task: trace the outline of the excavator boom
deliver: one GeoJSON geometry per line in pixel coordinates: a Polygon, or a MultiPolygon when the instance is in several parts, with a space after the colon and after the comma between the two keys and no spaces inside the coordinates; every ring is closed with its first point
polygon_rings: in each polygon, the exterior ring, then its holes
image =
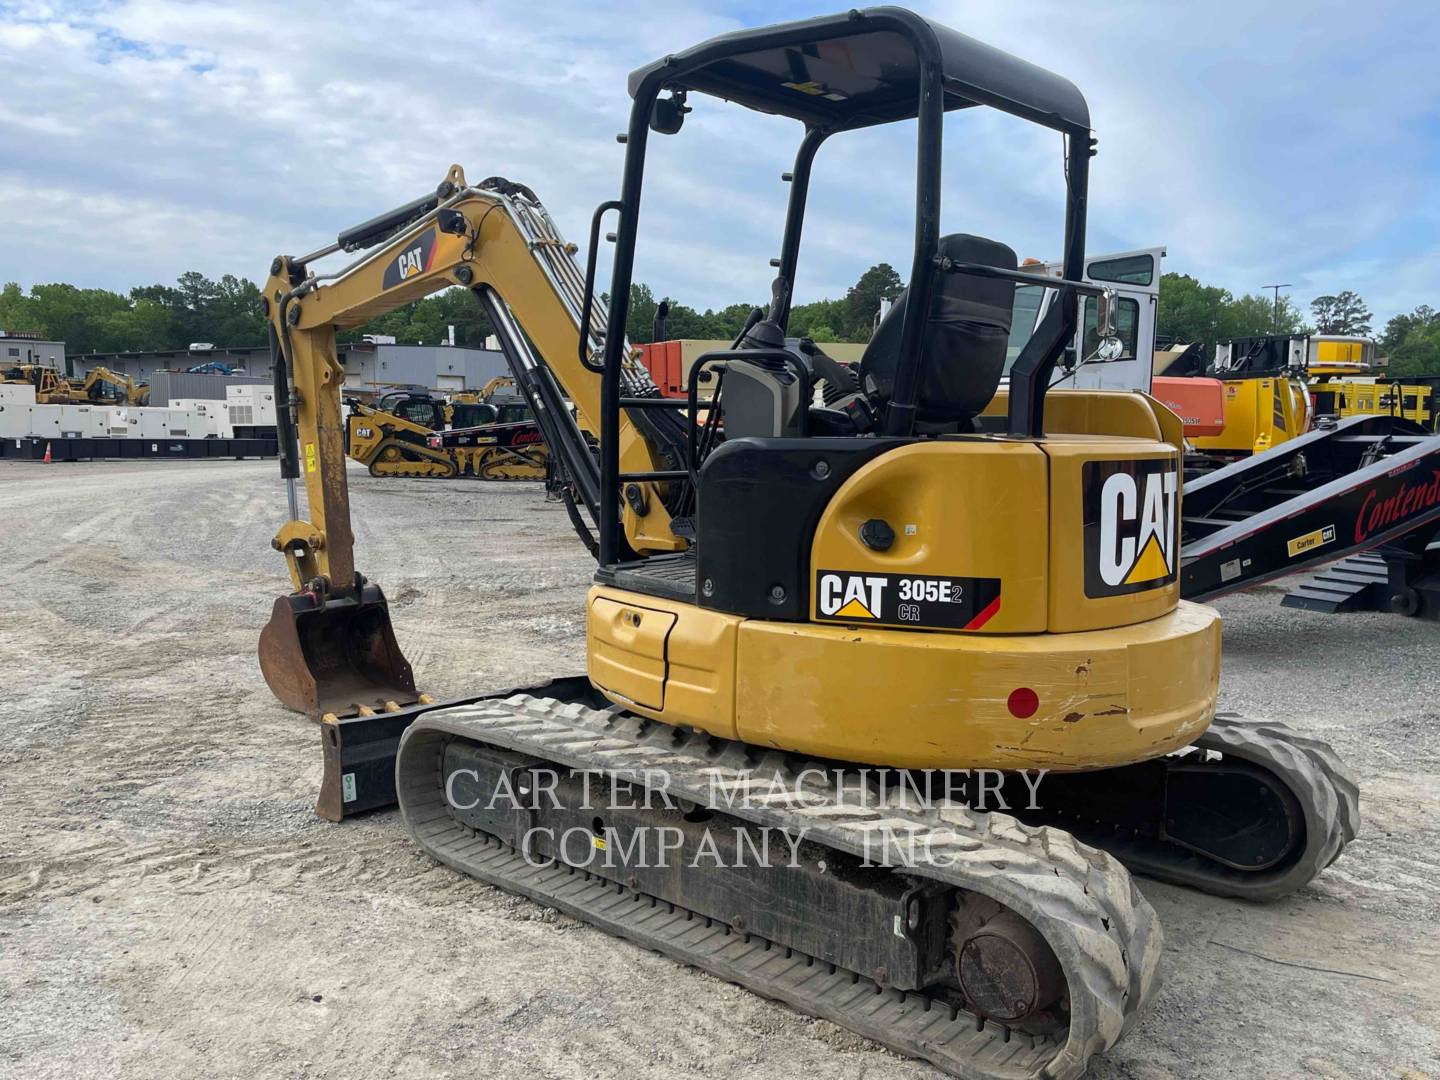
{"type": "MultiPolygon", "coordinates": [[[[264,294],[273,356],[282,472],[289,489],[291,513],[272,543],[287,559],[294,591],[278,599],[260,641],[260,664],[268,683],[284,704],[320,719],[395,710],[422,699],[395,637],[382,591],[356,571],[345,468],[346,437],[340,406],[344,371],[336,353],[336,335],[431,293],[455,286],[470,288],[490,316],[520,392],[527,399],[557,464],[576,529],[586,529],[580,507],[597,517],[598,467],[590,447],[600,412],[600,379],[591,359],[604,331],[605,306],[591,298],[586,334],[580,335],[585,281],[547,212],[528,188],[495,178],[472,187],[455,165],[435,193],[341,234],[334,245],[300,259],[282,256],[274,261],[264,294]],[[336,273],[315,273],[309,264],[338,250],[368,252],[336,273]],[[307,508],[302,516],[297,491],[303,481],[307,508]]],[[[645,418],[650,430],[628,423],[622,429],[620,455],[628,472],[657,472],[678,467],[684,434],[678,417],[645,418]]],[[[670,503],[663,485],[642,484],[625,517],[627,543],[637,552],[675,552],[687,544],[671,527],[670,503]]],[[[630,397],[659,397],[659,390],[627,346],[624,379],[630,397]]]]}

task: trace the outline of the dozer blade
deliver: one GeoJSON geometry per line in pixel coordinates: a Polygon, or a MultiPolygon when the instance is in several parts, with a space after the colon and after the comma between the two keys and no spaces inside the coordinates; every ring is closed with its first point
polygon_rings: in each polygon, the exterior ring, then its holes
{"type": "Polygon", "coordinates": [[[383,593],[378,586],[365,584],[358,597],[338,597],[320,603],[305,593],[277,598],[271,617],[260,636],[259,664],[268,685],[282,703],[317,720],[329,713],[342,717],[368,711],[382,712],[411,704],[418,700],[412,670],[396,642],[383,593]]]}

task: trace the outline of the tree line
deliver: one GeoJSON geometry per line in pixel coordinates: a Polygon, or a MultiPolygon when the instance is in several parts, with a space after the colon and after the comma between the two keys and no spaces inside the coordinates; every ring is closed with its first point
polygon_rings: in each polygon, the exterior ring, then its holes
{"type": "MultiPolygon", "coordinates": [[[[13,282],[0,291],[0,329],[38,332],[43,338],[65,342],[69,353],[184,350],[192,342],[211,342],[223,347],[260,346],[267,340],[259,287],[252,281],[226,274],[217,281],[191,270],[173,284],[140,286],[123,293],[59,283],[33,285],[28,292],[13,282]]],[[[1275,333],[1319,333],[1377,337],[1379,355],[1389,357],[1391,374],[1440,373],[1440,312],[1428,304],[1390,319],[1377,336],[1373,330],[1373,316],[1363,299],[1351,290],[1314,298],[1308,320],[1288,296],[1239,295],[1186,274],[1169,272],[1162,275],[1157,317],[1159,335],[1184,342],[1203,342],[1207,355],[1216,341],[1275,333]]],[[[822,342],[868,342],[883,299],[895,299],[904,285],[894,267],[882,262],[866,270],[842,297],[793,306],[789,321],[790,333],[822,342]]],[[[366,334],[387,334],[404,343],[437,343],[448,339],[448,327],[455,327],[455,344],[481,348],[492,329],[481,307],[458,287],[413,302],[339,336],[341,341],[356,341],[366,334]]],[[[670,299],[664,332],[668,338],[732,339],[738,335],[754,305],[743,302],[703,311],[670,299]]],[[[650,342],[659,300],[649,285],[633,284],[626,329],[633,343],[650,342]]]]}
{"type": "MultiPolygon", "coordinates": [[[[127,294],[63,283],[33,285],[28,293],[15,283],[8,283],[0,293],[0,330],[37,332],[44,339],[65,342],[68,354],[185,350],[191,343],[206,342],[225,348],[264,346],[268,334],[258,285],[247,279],[225,274],[218,282],[193,271],[182,274],[173,287],[161,284],[134,287],[127,294]]],[[[482,308],[463,290],[455,289],[410,303],[339,336],[340,341],[358,341],[366,333],[393,335],[398,342],[435,344],[448,339],[448,327],[455,326],[456,344],[480,348],[491,330],[482,308]]]]}
{"type": "MultiPolygon", "coordinates": [[[[808,337],[818,342],[868,342],[882,301],[895,298],[904,287],[899,274],[886,262],[867,269],[842,298],[817,301],[792,307],[787,328],[793,336],[808,337]]],[[[702,312],[674,300],[670,300],[664,331],[667,339],[733,339],[738,336],[756,303],[735,303],[719,309],[708,309],[702,312]]],[[[660,301],[647,284],[633,284],[627,316],[627,335],[633,343],[647,343],[653,340],[654,321],[660,301]]]]}

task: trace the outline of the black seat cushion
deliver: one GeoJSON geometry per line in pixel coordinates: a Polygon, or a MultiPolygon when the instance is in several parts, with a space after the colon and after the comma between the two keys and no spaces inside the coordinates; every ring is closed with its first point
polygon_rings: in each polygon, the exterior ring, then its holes
{"type": "MultiPolygon", "coordinates": [[[[936,282],[932,302],[924,330],[925,362],[917,397],[917,420],[929,423],[965,422],[981,412],[994,396],[1003,372],[1013,312],[1015,282],[966,274],[939,273],[936,282]]],[[[873,403],[880,406],[891,398],[900,349],[907,289],[900,294],[877,328],[863,356],[861,370],[864,390],[873,403]]],[[[939,252],[955,262],[982,264],[1012,271],[1018,269],[1014,251],[1001,243],[965,234],[953,234],[940,239],[939,252]]]]}

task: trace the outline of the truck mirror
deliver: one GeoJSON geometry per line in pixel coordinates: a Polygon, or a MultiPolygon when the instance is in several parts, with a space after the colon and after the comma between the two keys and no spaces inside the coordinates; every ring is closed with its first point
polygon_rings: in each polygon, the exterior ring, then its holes
{"type": "Polygon", "coordinates": [[[1096,351],[1096,357],[1102,361],[1112,361],[1120,358],[1124,352],[1124,346],[1118,335],[1116,324],[1117,297],[1114,290],[1107,288],[1097,298],[1097,309],[1096,330],[1099,340],[1096,351]]]}

